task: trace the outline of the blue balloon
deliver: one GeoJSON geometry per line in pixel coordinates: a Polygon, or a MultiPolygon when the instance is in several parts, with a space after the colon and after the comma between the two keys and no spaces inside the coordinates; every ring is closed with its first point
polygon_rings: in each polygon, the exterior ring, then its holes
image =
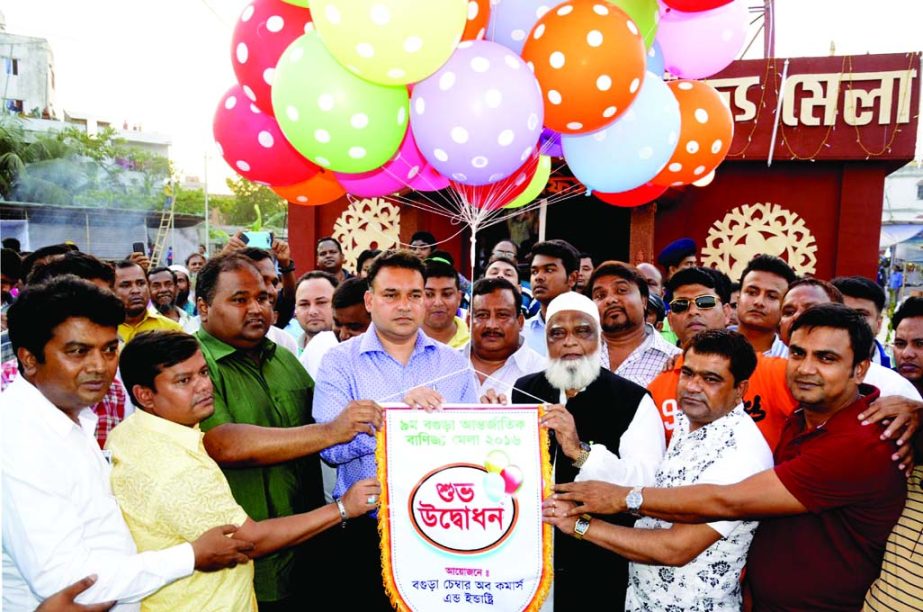
{"type": "Polygon", "coordinates": [[[646,57],[646,70],[656,75],[662,79],[665,72],[665,64],[662,52],[659,43],[655,40],[651,47],[647,50],[646,57]]]}
{"type": "Polygon", "coordinates": [[[586,134],[562,135],[564,157],[575,177],[590,189],[606,193],[620,193],[639,187],[658,174],[670,159],[678,143],[681,116],[678,102],[666,83],[655,74],[647,73],[638,96],[624,114],[611,124],[600,130],[586,134]]]}
{"type": "Polygon", "coordinates": [[[519,55],[531,30],[540,17],[563,0],[499,0],[495,3],[491,2],[490,16],[487,27],[485,39],[503,45],[519,55]]]}

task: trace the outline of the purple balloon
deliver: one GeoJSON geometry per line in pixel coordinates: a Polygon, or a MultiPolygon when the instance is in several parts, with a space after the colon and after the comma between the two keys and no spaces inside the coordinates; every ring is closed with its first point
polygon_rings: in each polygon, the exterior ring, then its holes
{"type": "Polygon", "coordinates": [[[553,157],[563,157],[563,148],[561,144],[561,134],[548,128],[543,128],[540,140],[540,145],[539,149],[541,154],[553,157]]]}
{"type": "Polygon", "coordinates": [[[504,46],[488,41],[467,41],[460,44],[447,62],[436,73],[415,85],[411,101],[411,127],[420,151],[429,164],[442,175],[462,184],[482,185],[496,182],[514,173],[530,156],[541,133],[543,118],[543,106],[540,88],[537,81],[522,59],[504,46]]]}
{"type": "Polygon", "coordinates": [[[685,12],[661,7],[660,19],[656,39],[660,46],[666,70],[675,76],[686,79],[702,79],[718,73],[730,64],[741,50],[745,41],[748,23],[748,8],[746,0],[734,0],[727,4],[711,10],[696,12],[685,12]]]}

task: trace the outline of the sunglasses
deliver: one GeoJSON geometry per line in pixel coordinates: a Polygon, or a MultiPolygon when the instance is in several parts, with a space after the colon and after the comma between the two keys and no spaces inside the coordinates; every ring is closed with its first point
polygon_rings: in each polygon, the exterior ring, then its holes
{"type": "Polygon", "coordinates": [[[705,310],[714,308],[719,305],[719,300],[716,296],[710,295],[702,295],[693,299],[683,298],[677,298],[670,302],[670,308],[672,313],[679,314],[685,312],[690,308],[691,303],[695,303],[696,307],[701,310],[705,310]]]}

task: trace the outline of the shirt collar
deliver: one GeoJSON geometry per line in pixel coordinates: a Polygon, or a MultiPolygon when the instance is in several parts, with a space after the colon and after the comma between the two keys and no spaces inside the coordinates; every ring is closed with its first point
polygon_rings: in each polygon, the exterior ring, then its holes
{"type": "Polygon", "coordinates": [[[545,321],[542,315],[541,310],[533,316],[529,318],[525,321],[526,326],[532,329],[545,329],[545,321]]]}
{"type": "Polygon", "coordinates": [[[190,451],[198,453],[201,449],[201,441],[204,435],[197,424],[193,427],[186,427],[150,413],[138,408],[133,417],[142,428],[165,436],[190,451]]]}
{"type": "Polygon", "coordinates": [[[530,352],[535,352],[525,341],[524,337],[520,336],[519,339],[519,347],[511,356],[508,360],[512,359],[515,363],[520,371],[525,371],[530,365],[527,361],[530,352]]]}
{"type": "MultiPolygon", "coordinates": [[[[361,335],[359,348],[360,354],[375,352],[380,352],[387,353],[387,351],[381,342],[374,323],[371,323],[366,332],[361,335]]],[[[424,350],[436,347],[436,342],[424,334],[421,329],[418,329],[415,344],[412,355],[424,350]]]]}
{"type": "MultiPolygon", "coordinates": [[[[196,335],[201,345],[211,354],[215,361],[219,361],[238,352],[238,349],[218,339],[209,333],[204,326],[200,326],[196,332],[196,335]]],[[[265,336],[260,346],[261,358],[272,357],[277,345],[265,336]]]]}
{"type": "Polygon", "coordinates": [[[23,376],[19,376],[10,386],[10,390],[17,388],[24,395],[24,399],[31,404],[30,409],[34,409],[36,414],[47,424],[48,428],[63,439],[73,428],[81,429],[94,437],[98,418],[94,411],[88,407],[81,410],[78,414],[79,426],[66,414],[47,399],[38,388],[33,385],[23,376]]]}

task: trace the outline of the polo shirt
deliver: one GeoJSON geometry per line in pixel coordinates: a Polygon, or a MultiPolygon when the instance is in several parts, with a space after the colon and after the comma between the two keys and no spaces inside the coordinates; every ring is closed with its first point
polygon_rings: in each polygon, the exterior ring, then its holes
{"type": "MultiPolygon", "coordinates": [[[[194,540],[213,527],[226,524],[242,525],[249,517],[234,499],[226,479],[218,466],[206,453],[199,427],[187,427],[139,410],[111,431],[108,447],[112,454],[112,490],[139,551],[157,550],[194,540]]],[[[142,601],[142,610],[153,612],[181,609],[220,610],[243,612],[258,609],[253,584],[253,562],[214,572],[194,571],[192,575],[165,586],[142,601]]]]}
{"type": "Polygon", "coordinates": [[[164,330],[169,331],[184,331],[183,327],[177,322],[149,308],[145,312],[145,316],[137,325],[132,325],[126,322],[118,325],[118,335],[119,339],[123,344],[128,342],[138,334],[143,332],[164,330]]]}
{"type": "MultiPolygon", "coordinates": [[[[202,327],[195,333],[209,369],[214,388],[214,414],[199,425],[204,432],[224,423],[242,423],[266,427],[296,427],[313,423],[311,412],[313,381],[294,355],[265,338],[259,349],[260,358],[258,363],[241,351],[212,336],[202,327]]],[[[324,505],[319,458],[315,455],[288,462],[265,466],[222,468],[235,498],[252,520],[258,521],[305,512],[324,505]]],[[[256,560],[254,584],[259,601],[276,601],[293,595],[296,580],[304,580],[295,571],[296,550],[286,549],[256,560]]]]}
{"type": "MultiPolygon", "coordinates": [[[[757,365],[749,380],[747,391],[743,398],[744,408],[759,428],[771,450],[776,447],[786,421],[795,409],[797,402],[791,394],[786,382],[786,374],[787,360],[757,354],[757,365]]],[[[674,430],[676,417],[680,411],[676,398],[677,385],[683,363],[683,355],[678,355],[674,369],[662,373],[650,383],[648,387],[662,420],[668,444],[674,430]]]]}
{"type": "Polygon", "coordinates": [[[895,449],[893,441],[880,439],[880,427],[862,426],[857,416],[880,395],[874,387],[860,384],[861,397],[815,429],[808,431],[802,408],[797,410],[787,422],[774,454],[776,474],[784,486],[808,511],[802,514],[762,520],[749,552],[748,573],[755,610],[859,610],[870,585],[879,575],[886,541],[904,506],[906,491],[905,478],[891,458],[895,449]]]}
{"type": "Polygon", "coordinates": [[[456,325],[456,332],[447,344],[452,348],[456,349],[461,348],[470,341],[470,332],[468,327],[463,318],[455,316],[454,321],[456,325]]]}
{"type": "Polygon", "coordinates": [[[907,499],[903,513],[891,533],[887,542],[880,576],[873,584],[865,598],[864,610],[873,612],[911,609],[916,610],[923,610],[923,547],[919,544],[923,533],[923,466],[916,466],[907,482],[907,499]]]}

